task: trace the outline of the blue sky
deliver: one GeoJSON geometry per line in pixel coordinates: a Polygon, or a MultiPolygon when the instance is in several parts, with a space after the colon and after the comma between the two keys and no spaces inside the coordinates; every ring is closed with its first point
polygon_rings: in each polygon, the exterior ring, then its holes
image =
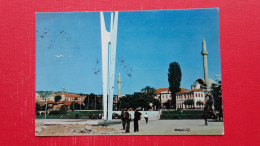
{"type": "MultiPolygon", "coordinates": [[[[168,79],[168,68],[170,63],[174,61],[179,62],[182,72],[182,78],[181,87],[188,89],[199,78],[203,78],[203,62],[201,53],[202,49],[202,38],[206,39],[208,53],[208,59],[209,77],[215,80],[214,75],[221,75],[220,65],[219,20],[218,9],[193,9],[191,10],[173,10],[151,11],[133,11],[119,12],[118,23],[115,88],[114,94],[117,94],[117,76],[120,71],[122,80],[121,91],[122,94],[129,94],[140,91],[143,88],[148,85],[155,88],[166,88],[169,86],[168,79]]],[[[100,20],[99,12],[74,12],[72,13],[36,13],[36,91],[59,91],[64,87],[68,92],[91,93],[102,94],[101,43],[100,20]]],[[[110,12],[105,12],[105,19],[108,30],[110,27],[110,12]]]]}

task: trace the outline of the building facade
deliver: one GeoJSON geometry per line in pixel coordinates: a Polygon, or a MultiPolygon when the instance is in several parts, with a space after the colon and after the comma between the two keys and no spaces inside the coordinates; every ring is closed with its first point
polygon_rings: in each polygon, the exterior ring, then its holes
{"type": "Polygon", "coordinates": [[[205,101],[205,94],[202,90],[198,89],[192,89],[194,90],[189,90],[183,91],[176,93],[176,108],[179,109],[200,109],[204,107],[205,101]]]}

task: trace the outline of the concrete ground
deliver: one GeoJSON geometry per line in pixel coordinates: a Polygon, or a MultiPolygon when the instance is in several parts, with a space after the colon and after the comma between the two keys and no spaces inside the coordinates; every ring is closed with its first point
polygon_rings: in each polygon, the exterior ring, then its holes
{"type": "MultiPolygon", "coordinates": [[[[209,121],[207,126],[204,125],[204,120],[156,120],[152,121],[148,121],[148,124],[145,123],[145,121],[139,121],[139,132],[134,132],[134,122],[130,122],[130,133],[122,133],[125,131],[121,130],[121,134],[128,135],[223,135],[224,133],[224,129],[223,122],[214,122],[209,121]]],[[[118,129],[122,129],[122,125],[117,124],[108,126],[110,128],[118,129]]]]}
{"type": "MultiPolygon", "coordinates": [[[[200,119],[201,120],[157,120],[149,121],[147,125],[144,120],[139,121],[139,132],[134,132],[134,124],[133,120],[130,124],[130,133],[125,133],[122,129],[122,124],[109,124],[104,126],[100,125],[99,126],[95,126],[98,122],[102,122],[102,120],[93,120],[71,119],[50,119],[46,120],[36,120],[35,125],[35,136],[59,136],[92,135],[224,135],[224,129],[223,122],[217,122],[209,121],[207,126],[204,125],[204,120],[200,119]]],[[[117,123],[121,120],[112,120],[117,123]]]]}

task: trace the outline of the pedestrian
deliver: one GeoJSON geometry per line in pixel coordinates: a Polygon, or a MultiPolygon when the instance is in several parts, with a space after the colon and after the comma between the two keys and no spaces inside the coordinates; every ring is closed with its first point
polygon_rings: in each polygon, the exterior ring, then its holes
{"type": "Polygon", "coordinates": [[[139,123],[137,122],[141,119],[141,115],[143,115],[135,109],[134,112],[135,110],[134,117],[134,132],[139,132],[139,123]]]}
{"type": "Polygon", "coordinates": [[[126,126],[125,119],[125,112],[126,111],[122,110],[121,115],[121,119],[123,130],[125,130],[125,124],[126,126]]]}
{"type": "Polygon", "coordinates": [[[144,117],[145,117],[146,123],[147,125],[148,121],[148,117],[147,112],[144,117]]]}
{"type": "Polygon", "coordinates": [[[125,133],[130,133],[130,124],[131,118],[130,109],[127,109],[129,110],[125,112],[125,122],[126,124],[125,133]]]}
{"type": "Polygon", "coordinates": [[[205,125],[208,126],[208,120],[207,120],[209,116],[209,106],[207,104],[204,108],[204,113],[203,114],[205,122],[205,125]]]}

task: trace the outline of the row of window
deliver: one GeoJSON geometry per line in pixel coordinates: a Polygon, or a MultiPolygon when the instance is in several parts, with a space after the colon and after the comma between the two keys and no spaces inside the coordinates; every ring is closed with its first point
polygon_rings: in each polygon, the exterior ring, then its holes
{"type": "MultiPolygon", "coordinates": [[[[184,96],[184,99],[189,98],[193,98],[193,94],[189,94],[183,95],[184,94],[180,95],[177,95],[176,98],[179,99],[183,99],[184,96]]],[[[165,94],[167,95],[162,95],[161,99],[162,97],[162,99],[167,98],[171,98],[171,94],[165,94]]],[[[195,97],[204,97],[203,94],[204,93],[195,93],[195,97]]],[[[159,96],[158,97],[159,99],[159,96]]]]}
{"type": "MultiPolygon", "coordinates": [[[[165,94],[167,95],[163,95],[161,96],[162,100],[164,98],[171,98],[171,95],[169,94],[165,94]]],[[[159,99],[159,96],[158,97],[159,99]]]]}
{"type": "MultiPolygon", "coordinates": [[[[193,98],[193,94],[189,94],[183,95],[184,94],[180,95],[177,95],[176,98],[179,99],[193,98]]],[[[195,97],[204,97],[203,94],[204,93],[195,93],[195,97]]]]}
{"type": "MultiPolygon", "coordinates": [[[[65,100],[67,100],[72,101],[76,99],[72,98],[67,98],[69,97],[65,98],[65,100]]],[[[82,100],[82,98],[78,98],[77,100],[82,100]]]]}

